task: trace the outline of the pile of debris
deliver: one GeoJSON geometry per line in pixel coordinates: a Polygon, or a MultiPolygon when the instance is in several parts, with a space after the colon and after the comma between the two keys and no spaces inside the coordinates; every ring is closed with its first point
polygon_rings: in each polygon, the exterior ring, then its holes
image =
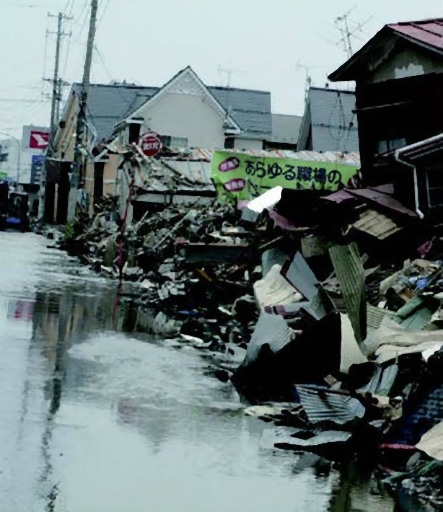
{"type": "Polygon", "coordinates": [[[284,430],[275,446],[300,452],[309,452],[333,460],[345,460],[359,455],[372,460],[392,487],[399,485],[414,494],[426,487],[429,500],[440,504],[443,451],[443,280],[442,243],[437,229],[417,224],[414,214],[397,204],[386,187],[370,190],[341,191],[321,198],[309,191],[295,191],[297,203],[277,187],[240,208],[215,204],[173,205],[148,211],[141,219],[126,226],[117,213],[116,200],[108,197],[96,206],[95,216],[80,215],[62,246],[98,271],[139,284],[135,329],[188,343],[197,348],[239,356],[243,361],[237,368],[227,364],[221,380],[231,380],[240,394],[255,406],[247,411],[274,423],[284,430]]]}

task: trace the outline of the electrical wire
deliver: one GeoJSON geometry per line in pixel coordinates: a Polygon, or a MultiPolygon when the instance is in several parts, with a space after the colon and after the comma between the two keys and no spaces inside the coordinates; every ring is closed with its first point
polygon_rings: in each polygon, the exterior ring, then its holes
{"type": "MultiPolygon", "coordinates": [[[[103,10],[102,14],[98,22],[97,27],[97,31],[100,26],[104,18],[111,1],[112,0],[106,0],[106,3],[103,10]]],[[[102,4],[105,1],[105,0],[102,0],[102,4]]]]}
{"type": "Polygon", "coordinates": [[[75,21],[73,25],[77,26],[82,18],[84,19],[81,23],[80,29],[76,38],[73,43],[73,44],[77,44],[81,37],[83,33],[84,28],[85,28],[88,17],[88,10],[87,8],[89,4],[89,0],[86,0],[79,15],[75,21]]]}

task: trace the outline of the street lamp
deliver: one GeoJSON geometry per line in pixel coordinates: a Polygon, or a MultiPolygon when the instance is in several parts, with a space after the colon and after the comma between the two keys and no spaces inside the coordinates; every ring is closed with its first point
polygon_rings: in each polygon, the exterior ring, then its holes
{"type": "Polygon", "coordinates": [[[20,176],[21,158],[21,141],[17,138],[5,132],[0,132],[0,135],[3,135],[8,137],[12,140],[14,140],[17,144],[18,152],[17,161],[16,182],[18,187],[19,185],[20,176]]]}

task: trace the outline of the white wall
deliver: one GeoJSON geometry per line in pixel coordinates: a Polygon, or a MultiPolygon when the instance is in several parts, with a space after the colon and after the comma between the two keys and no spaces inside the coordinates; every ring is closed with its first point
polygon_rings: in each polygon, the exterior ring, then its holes
{"type": "Polygon", "coordinates": [[[234,144],[235,149],[244,150],[262,150],[263,148],[263,140],[245,139],[236,138],[234,144]]]}
{"type": "Polygon", "coordinates": [[[171,93],[164,96],[153,105],[139,114],[146,119],[141,131],[153,130],[161,135],[188,138],[188,147],[209,148],[222,148],[224,144],[223,119],[208,102],[204,94],[171,93]]]}
{"type": "MultiPolygon", "coordinates": [[[[16,140],[8,138],[9,139],[1,139],[0,142],[1,149],[0,153],[3,154],[7,153],[9,159],[5,162],[0,162],[0,172],[6,172],[11,179],[16,180],[17,173],[17,169],[19,150],[19,144],[16,140]]],[[[25,162],[20,166],[25,165],[25,162]]],[[[21,142],[20,144],[20,151],[21,149],[21,142]]],[[[30,161],[28,164],[30,168],[30,161]]],[[[21,181],[21,175],[20,178],[21,181]]]]}

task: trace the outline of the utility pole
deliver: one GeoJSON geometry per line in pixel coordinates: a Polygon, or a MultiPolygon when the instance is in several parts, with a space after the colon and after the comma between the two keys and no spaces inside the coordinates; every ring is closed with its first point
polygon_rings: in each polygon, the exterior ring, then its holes
{"type": "MultiPolygon", "coordinates": [[[[72,19],[61,12],[57,15],[49,13],[48,18],[57,18],[56,46],[54,70],[54,74],[52,79],[43,78],[43,80],[51,83],[52,87],[51,109],[50,122],[50,140],[46,156],[52,156],[54,140],[57,130],[57,126],[59,121],[60,103],[62,98],[61,89],[65,82],[59,78],[61,43],[63,37],[69,35],[63,31],[63,21],[72,19]]],[[[39,218],[45,217],[45,195],[46,181],[47,161],[46,163],[41,176],[40,187],[39,218]]],[[[47,36],[53,32],[46,32],[47,36]]]]}
{"type": "Polygon", "coordinates": [[[54,137],[57,130],[57,125],[59,120],[60,104],[62,98],[61,89],[64,82],[59,77],[60,60],[61,42],[63,37],[69,35],[63,31],[63,21],[71,19],[61,12],[57,15],[48,14],[48,16],[52,18],[57,18],[58,22],[57,24],[56,41],[56,49],[54,71],[54,75],[52,80],[44,79],[52,83],[52,93],[51,116],[51,122],[50,126],[51,132],[51,139],[54,137]]]}
{"type": "Polygon", "coordinates": [[[59,93],[59,87],[58,83],[59,79],[60,52],[61,45],[62,31],[63,13],[59,13],[58,16],[57,37],[55,62],[53,82],[51,112],[51,122],[50,126],[51,130],[51,138],[55,135],[56,127],[56,105],[60,102],[59,93]]]}
{"type": "Polygon", "coordinates": [[[98,0],[91,0],[91,8],[90,21],[84,70],[81,91],[79,95],[79,106],[77,118],[76,135],[74,154],[74,159],[68,208],[68,222],[72,222],[75,216],[77,201],[77,194],[83,162],[82,145],[83,147],[86,121],[86,116],[87,100],[90,83],[90,78],[96,28],[98,5],[98,0]]]}

